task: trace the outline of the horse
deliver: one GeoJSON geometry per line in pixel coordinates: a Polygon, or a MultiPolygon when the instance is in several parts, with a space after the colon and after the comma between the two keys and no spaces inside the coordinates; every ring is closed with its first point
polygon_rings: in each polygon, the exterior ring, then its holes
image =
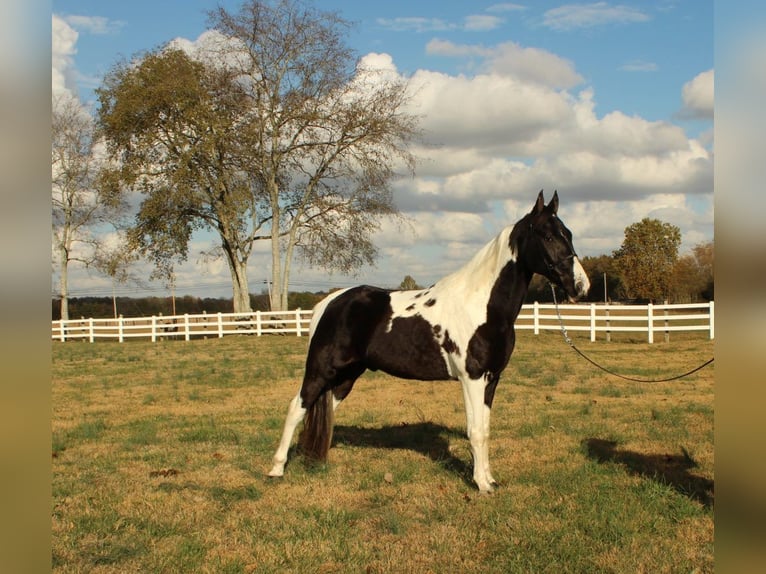
{"type": "Polygon", "coordinates": [[[466,426],[473,462],[473,480],[481,492],[492,492],[498,484],[491,473],[488,452],[491,407],[500,376],[509,361],[515,345],[514,323],[523,303],[533,274],[538,273],[563,289],[571,302],[588,292],[590,283],[573,246],[571,233],[557,214],[559,202],[557,190],[546,206],[542,189],[531,211],[514,224],[505,228],[460,269],[426,289],[410,290],[392,290],[363,285],[333,292],[315,306],[309,330],[309,343],[302,385],[289,405],[282,435],[268,477],[282,477],[296,425],[305,422],[299,440],[303,455],[310,460],[325,461],[331,444],[335,410],[348,395],[358,377],[367,370],[380,370],[399,378],[421,380],[458,380],[461,384],[465,407],[466,426]]]}

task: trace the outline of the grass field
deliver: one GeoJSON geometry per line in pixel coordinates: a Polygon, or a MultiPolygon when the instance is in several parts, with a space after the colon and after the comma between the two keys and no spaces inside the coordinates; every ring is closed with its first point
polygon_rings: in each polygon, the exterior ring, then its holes
{"type": "MultiPolygon", "coordinates": [[[[493,473],[502,485],[493,495],[481,495],[473,485],[461,392],[457,383],[403,381],[375,373],[365,373],[337,414],[334,444],[328,465],[309,467],[294,453],[283,479],[266,479],[288,404],[300,382],[307,338],[234,336],[211,340],[115,343],[53,343],[53,571],[57,572],[371,572],[552,572],[713,572],[713,367],[708,367],[679,382],[648,384],[626,382],[596,370],[568,348],[557,333],[522,333],[496,393],[490,447],[493,473]]],[[[661,377],[688,370],[712,356],[713,342],[690,334],[652,345],[640,342],[593,343],[577,338],[578,347],[613,369],[637,377],[661,377]]]]}

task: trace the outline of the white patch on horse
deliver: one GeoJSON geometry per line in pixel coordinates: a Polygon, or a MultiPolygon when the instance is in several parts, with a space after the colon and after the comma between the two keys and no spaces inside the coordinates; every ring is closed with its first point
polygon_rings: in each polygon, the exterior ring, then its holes
{"type": "Polygon", "coordinates": [[[487,320],[487,304],[492,288],[503,267],[509,262],[516,259],[516,254],[511,251],[509,241],[513,225],[503,229],[495,238],[490,241],[462,268],[445,277],[429,288],[419,290],[395,291],[391,293],[392,316],[387,326],[387,332],[391,331],[394,317],[420,316],[433,326],[439,325],[440,329],[434,336],[438,342],[449,373],[453,378],[465,374],[465,360],[467,346],[477,327],[487,320]],[[457,351],[449,354],[443,347],[446,334],[456,345],[457,351]]]}
{"type": "Polygon", "coordinates": [[[590,281],[578,257],[575,256],[573,266],[573,273],[576,290],[580,296],[586,295],[590,287],[590,281]]]}

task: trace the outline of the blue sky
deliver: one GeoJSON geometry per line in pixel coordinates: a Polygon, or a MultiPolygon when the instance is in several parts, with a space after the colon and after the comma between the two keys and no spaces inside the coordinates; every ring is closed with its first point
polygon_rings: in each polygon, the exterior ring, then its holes
{"type": "MultiPolygon", "coordinates": [[[[426,284],[455,269],[502,227],[527,212],[539,188],[559,189],[562,216],[574,233],[576,246],[583,256],[609,253],[620,245],[624,228],[644,217],[655,217],[681,227],[685,249],[713,238],[713,2],[709,0],[661,0],[654,2],[500,2],[323,0],[314,4],[321,9],[333,10],[356,23],[347,40],[359,55],[391,68],[424,89],[418,112],[424,115],[427,137],[439,148],[418,171],[416,179],[397,186],[396,199],[412,222],[413,233],[404,235],[385,225],[378,238],[382,257],[376,266],[349,278],[300,267],[294,273],[296,288],[318,289],[361,281],[387,286],[397,285],[407,273],[426,284]]],[[[53,0],[54,89],[71,89],[85,102],[93,100],[92,90],[115,62],[179,37],[194,42],[206,28],[205,11],[215,6],[213,1],[157,2],[120,2],[53,0]]],[[[193,252],[178,281],[194,295],[228,295],[226,268],[195,260],[193,252]],[[215,293],[200,293],[199,274],[215,293]]],[[[106,290],[105,280],[82,273],[73,275],[72,291],[106,290]]],[[[251,264],[251,282],[255,284],[266,275],[256,254],[251,264]]],[[[236,10],[240,2],[223,1],[222,6],[236,10]]],[[[199,251],[209,238],[199,238],[199,251]]]]}

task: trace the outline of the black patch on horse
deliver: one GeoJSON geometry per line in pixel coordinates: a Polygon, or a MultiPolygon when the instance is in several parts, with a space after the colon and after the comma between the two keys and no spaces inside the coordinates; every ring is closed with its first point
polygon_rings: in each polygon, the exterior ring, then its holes
{"type": "Polygon", "coordinates": [[[450,338],[448,330],[445,330],[444,339],[442,343],[442,347],[447,353],[451,353],[460,356],[461,353],[459,348],[455,342],[450,338]]]}

